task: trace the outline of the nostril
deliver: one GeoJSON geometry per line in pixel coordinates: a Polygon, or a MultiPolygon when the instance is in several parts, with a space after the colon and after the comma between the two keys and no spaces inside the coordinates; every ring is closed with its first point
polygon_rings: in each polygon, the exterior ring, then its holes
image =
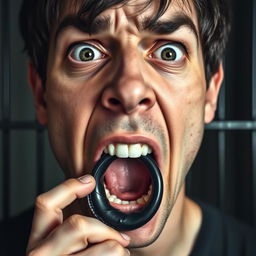
{"type": "Polygon", "coordinates": [[[113,105],[119,105],[120,103],[120,101],[114,98],[110,98],[109,101],[110,104],[113,105]]]}
{"type": "Polygon", "coordinates": [[[142,100],[138,103],[141,105],[149,105],[150,103],[150,99],[146,98],[142,100]]]}

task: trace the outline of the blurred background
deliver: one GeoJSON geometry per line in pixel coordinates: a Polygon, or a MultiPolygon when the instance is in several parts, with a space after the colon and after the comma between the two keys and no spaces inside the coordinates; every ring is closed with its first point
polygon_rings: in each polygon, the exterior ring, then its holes
{"type": "MultiPolygon", "coordinates": [[[[233,27],[225,58],[225,80],[221,92],[218,112],[213,123],[207,126],[202,146],[198,156],[187,179],[187,193],[191,196],[212,204],[229,214],[251,225],[256,227],[256,1],[250,0],[232,0],[231,6],[233,10],[233,27]]],[[[16,215],[33,205],[36,195],[50,189],[64,179],[61,171],[52,153],[48,143],[47,132],[35,122],[35,117],[31,93],[28,87],[26,71],[27,57],[22,53],[23,43],[20,37],[18,26],[18,13],[21,0],[2,0],[0,6],[0,116],[0,221],[16,215]]]]}

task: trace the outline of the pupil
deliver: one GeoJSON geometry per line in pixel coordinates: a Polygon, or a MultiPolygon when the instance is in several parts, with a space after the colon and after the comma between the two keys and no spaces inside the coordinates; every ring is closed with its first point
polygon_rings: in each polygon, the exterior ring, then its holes
{"type": "Polygon", "coordinates": [[[175,51],[171,48],[167,48],[163,50],[161,54],[162,59],[165,60],[169,61],[173,61],[175,60],[177,55],[175,51]]]}
{"type": "Polygon", "coordinates": [[[79,56],[82,61],[88,61],[93,60],[94,56],[94,52],[90,49],[84,49],[80,52],[79,56]]]}

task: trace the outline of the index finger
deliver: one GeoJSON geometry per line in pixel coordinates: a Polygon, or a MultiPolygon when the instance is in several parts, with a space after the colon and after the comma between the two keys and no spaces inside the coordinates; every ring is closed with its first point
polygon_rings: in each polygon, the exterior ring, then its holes
{"type": "Polygon", "coordinates": [[[89,175],[85,175],[80,178],[76,179],[72,178],[67,180],[49,191],[38,196],[36,200],[35,207],[35,211],[32,226],[31,235],[29,240],[29,244],[33,244],[40,240],[44,238],[57,226],[63,222],[63,215],[62,210],[67,206],[72,203],[75,199],[84,197],[91,193],[95,186],[95,181],[93,177],[89,175]]]}

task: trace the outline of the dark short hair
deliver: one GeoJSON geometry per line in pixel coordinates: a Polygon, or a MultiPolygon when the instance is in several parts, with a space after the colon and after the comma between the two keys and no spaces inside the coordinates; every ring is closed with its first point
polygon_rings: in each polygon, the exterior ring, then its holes
{"type": "MultiPolygon", "coordinates": [[[[76,6],[79,6],[78,15],[85,15],[89,17],[89,26],[98,15],[105,10],[116,5],[130,2],[128,0],[47,0],[23,0],[20,13],[20,30],[25,44],[24,48],[27,52],[37,71],[44,84],[46,80],[46,70],[51,30],[60,20],[60,18],[68,4],[72,3],[76,6]]],[[[222,60],[228,37],[230,29],[230,9],[227,4],[226,0],[192,0],[197,15],[199,27],[199,32],[203,53],[205,70],[206,82],[208,83],[213,74],[217,71],[222,60]]],[[[170,4],[172,0],[159,0],[159,8],[151,22],[156,22],[159,17],[164,13],[170,4]]],[[[151,4],[154,0],[146,0],[145,8],[151,4]]],[[[188,4],[190,0],[181,0],[188,4]]]]}

